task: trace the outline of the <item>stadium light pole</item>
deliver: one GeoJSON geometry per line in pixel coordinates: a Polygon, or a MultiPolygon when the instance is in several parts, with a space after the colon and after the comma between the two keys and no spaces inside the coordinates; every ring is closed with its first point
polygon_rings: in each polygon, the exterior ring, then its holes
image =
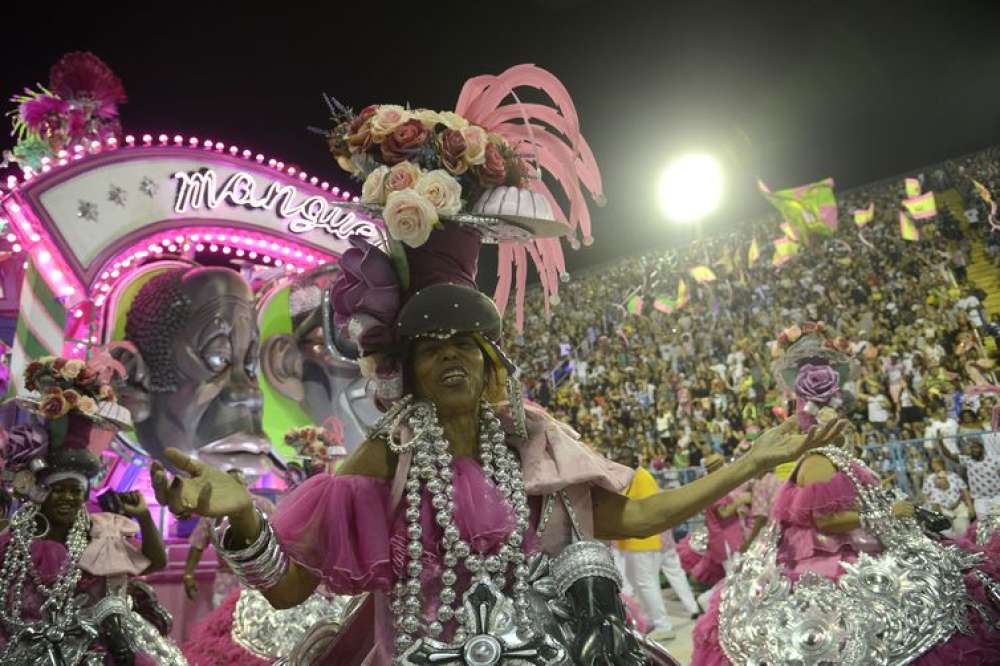
{"type": "Polygon", "coordinates": [[[723,172],[718,160],[709,155],[699,153],[681,156],[669,163],[663,171],[658,182],[658,196],[662,212],[669,220],[682,223],[693,223],[701,220],[716,210],[721,202],[724,182],[723,172]]]}

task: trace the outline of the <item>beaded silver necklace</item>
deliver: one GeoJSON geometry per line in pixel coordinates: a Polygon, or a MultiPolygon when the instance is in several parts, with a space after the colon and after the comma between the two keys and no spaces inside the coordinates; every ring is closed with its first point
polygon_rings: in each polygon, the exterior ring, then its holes
{"type": "Polygon", "coordinates": [[[457,568],[460,562],[474,579],[489,578],[500,589],[505,589],[509,570],[513,567],[513,594],[517,626],[526,636],[531,634],[528,593],[529,569],[522,548],[530,514],[518,455],[507,446],[505,433],[499,420],[490,406],[483,401],[480,408],[479,451],[483,473],[499,490],[511,505],[516,520],[514,529],[495,555],[484,557],[462,539],[454,517],[453,458],[433,404],[406,396],[394,411],[388,414],[383,426],[391,450],[396,453],[412,452],[413,458],[406,481],[406,514],[408,545],[405,578],[397,583],[390,606],[395,619],[397,633],[396,644],[397,653],[404,652],[421,634],[434,638],[443,634],[448,623],[456,623],[454,641],[460,643],[476,630],[476,619],[458,611],[459,595],[454,587],[458,579],[457,568]],[[442,587],[434,620],[428,623],[421,580],[423,554],[421,518],[422,489],[426,489],[436,512],[435,520],[442,529],[442,587]],[[397,438],[404,423],[412,434],[412,439],[404,444],[397,438]]]}
{"type": "Polygon", "coordinates": [[[18,642],[19,634],[42,627],[47,641],[59,642],[68,629],[76,622],[77,610],[75,592],[82,573],[78,563],[81,555],[89,542],[90,522],[86,509],[80,509],[67,537],[68,558],[54,584],[50,587],[43,584],[32,562],[30,547],[35,538],[35,517],[40,515],[38,505],[30,502],[18,510],[11,519],[11,536],[0,571],[0,620],[10,638],[0,655],[0,663],[5,663],[5,658],[18,642]],[[26,621],[22,618],[24,582],[29,575],[43,601],[40,609],[41,621],[26,621]]]}

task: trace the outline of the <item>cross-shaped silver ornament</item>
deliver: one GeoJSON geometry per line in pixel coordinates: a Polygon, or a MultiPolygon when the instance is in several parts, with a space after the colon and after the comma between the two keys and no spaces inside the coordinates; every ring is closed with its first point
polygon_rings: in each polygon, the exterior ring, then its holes
{"type": "Polygon", "coordinates": [[[83,200],[78,200],[77,216],[81,218],[93,222],[98,222],[99,215],[98,206],[94,202],[83,200]]]}

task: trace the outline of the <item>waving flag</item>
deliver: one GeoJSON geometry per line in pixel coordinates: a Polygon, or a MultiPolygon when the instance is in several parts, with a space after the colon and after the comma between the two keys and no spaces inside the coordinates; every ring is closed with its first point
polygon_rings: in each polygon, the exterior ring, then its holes
{"type": "Polygon", "coordinates": [[[921,184],[919,179],[915,178],[906,178],[904,182],[905,184],[905,188],[906,196],[910,198],[920,196],[921,192],[921,184]]]}
{"type": "Polygon", "coordinates": [[[935,199],[933,192],[928,192],[924,194],[906,199],[902,202],[913,219],[919,220],[924,219],[931,218],[937,215],[937,211],[935,199]]]}
{"type": "Polygon", "coordinates": [[[688,289],[685,281],[681,279],[678,284],[677,301],[677,309],[683,308],[689,301],[688,289]]]}
{"type": "Polygon", "coordinates": [[[853,213],[855,223],[858,227],[862,227],[873,221],[874,217],[874,202],[871,202],[867,208],[854,210],[853,213]]]}
{"type": "Polygon", "coordinates": [[[757,240],[755,237],[752,241],[748,251],[747,260],[748,267],[753,265],[758,259],[760,255],[760,252],[757,240]]]}
{"type": "Polygon", "coordinates": [[[676,299],[665,295],[662,295],[653,301],[653,308],[665,314],[670,314],[683,308],[688,303],[687,286],[682,278],[678,283],[676,299]]]}
{"type": "Polygon", "coordinates": [[[974,179],[970,179],[975,187],[980,198],[991,207],[988,216],[988,221],[992,229],[996,229],[1000,228],[1000,224],[997,223],[996,215],[998,206],[994,200],[989,189],[974,179]]]}
{"type": "Polygon", "coordinates": [[[641,315],[644,307],[644,299],[640,296],[636,295],[629,299],[626,306],[627,311],[631,314],[636,315],[641,315]]]}
{"type": "Polygon", "coordinates": [[[779,227],[787,238],[793,241],[798,241],[799,237],[794,229],[791,224],[787,223],[782,223],[779,227]]]}
{"type": "Polygon", "coordinates": [[[715,273],[707,266],[701,265],[703,266],[697,266],[691,269],[689,273],[694,280],[700,284],[712,282],[717,279],[715,273]]]}
{"type": "Polygon", "coordinates": [[[920,236],[919,231],[911,218],[906,212],[901,210],[899,213],[900,232],[903,239],[910,241],[920,241],[920,236]]]}
{"type": "Polygon", "coordinates": [[[835,183],[831,177],[824,180],[773,193],[762,180],[758,180],[758,187],[765,198],[777,209],[784,219],[788,223],[798,232],[798,237],[807,242],[809,233],[828,237],[835,232],[838,226],[837,201],[833,190],[835,183]]]}
{"type": "Polygon", "coordinates": [[[775,267],[779,267],[785,264],[794,256],[800,252],[800,245],[794,241],[788,238],[778,238],[773,241],[774,247],[774,256],[772,262],[775,267]]]}

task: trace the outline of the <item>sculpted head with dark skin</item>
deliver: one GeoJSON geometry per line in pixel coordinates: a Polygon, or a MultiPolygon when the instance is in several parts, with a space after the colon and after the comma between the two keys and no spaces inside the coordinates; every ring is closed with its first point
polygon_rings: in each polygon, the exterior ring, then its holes
{"type": "Polygon", "coordinates": [[[258,436],[262,433],[262,400],[257,381],[259,335],[250,287],[236,272],[219,268],[174,269],[155,277],[140,290],[127,316],[126,339],[134,344],[138,353],[119,351],[119,357],[129,371],[129,383],[120,391],[123,404],[131,411],[140,443],[156,459],[168,446],[189,452],[237,433],[258,436]]]}

